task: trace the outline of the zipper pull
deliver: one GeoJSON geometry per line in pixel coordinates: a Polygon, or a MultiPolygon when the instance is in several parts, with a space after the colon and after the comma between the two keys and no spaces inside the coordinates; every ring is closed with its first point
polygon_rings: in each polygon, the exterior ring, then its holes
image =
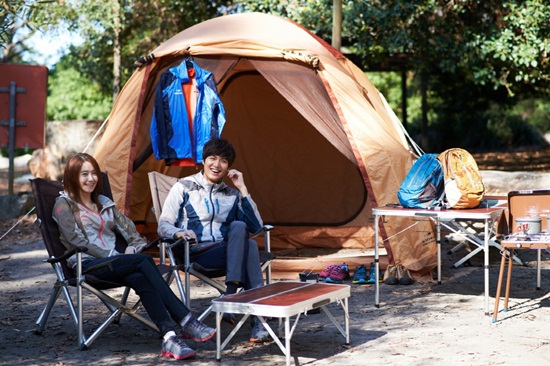
{"type": "Polygon", "coordinates": [[[208,213],[210,213],[210,209],[208,200],[205,198],[204,199],[204,200],[207,210],[208,213]]]}

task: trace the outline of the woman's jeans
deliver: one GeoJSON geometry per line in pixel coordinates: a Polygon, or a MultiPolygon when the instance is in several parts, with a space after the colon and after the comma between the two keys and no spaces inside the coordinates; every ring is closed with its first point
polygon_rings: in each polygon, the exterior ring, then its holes
{"type": "Polygon", "coordinates": [[[120,283],[132,288],[140,298],[142,303],[151,319],[157,326],[162,335],[174,329],[174,321],[179,325],[189,312],[188,308],[177,298],[163,278],[151,256],[143,254],[125,254],[116,256],[85,261],[82,265],[83,273],[92,275],[101,280],[120,283]]]}

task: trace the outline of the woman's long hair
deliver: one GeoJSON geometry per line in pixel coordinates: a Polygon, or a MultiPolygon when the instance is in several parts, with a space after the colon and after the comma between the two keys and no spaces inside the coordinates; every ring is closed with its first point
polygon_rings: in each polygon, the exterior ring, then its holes
{"type": "Polygon", "coordinates": [[[63,185],[66,192],[72,199],[82,204],[84,204],[81,197],[80,174],[82,167],[85,162],[91,163],[97,174],[97,184],[91,195],[92,202],[94,202],[101,209],[100,205],[98,201],[98,196],[102,189],[102,174],[98,163],[92,156],[86,153],[78,153],[68,159],[64,172],[63,181],[63,185]]]}

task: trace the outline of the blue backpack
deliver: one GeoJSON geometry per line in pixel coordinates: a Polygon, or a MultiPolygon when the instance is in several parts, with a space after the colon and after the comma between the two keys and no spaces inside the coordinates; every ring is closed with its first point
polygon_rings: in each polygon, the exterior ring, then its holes
{"type": "Polygon", "coordinates": [[[403,207],[412,208],[421,208],[425,209],[433,205],[436,205],[443,194],[444,190],[444,175],[441,164],[437,158],[438,154],[424,154],[415,162],[399,188],[397,195],[400,203],[403,207]]]}

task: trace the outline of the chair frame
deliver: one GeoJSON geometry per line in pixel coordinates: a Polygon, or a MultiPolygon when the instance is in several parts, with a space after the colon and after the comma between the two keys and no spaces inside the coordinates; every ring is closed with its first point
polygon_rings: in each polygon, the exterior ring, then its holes
{"type": "MultiPolygon", "coordinates": [[[[159,238],[160,263],[165,264],[167,256],[182,300],[190,310],[191,299],[190,292],[191,275],[195,277],[214,288],[222,295],[226,292],[226,286],[215,279],[216,278],[225,276],[225,269],[213,270],[211,274],[205,274],[205,269],[197,264],[190,261],[190,246],[195,242],[191,240],[179,239],[176,241],[159,238]],[[173,249],[182,244],[184,248],[184,261],[183,265],[178,265],[174,254],[173,249]],[[180,270],[184,272],[185,280],[183,284],[181,278],[177,272],[180,270]]],[[[159,192],[160,189],[167,194],[171,187],[180,179],[157,172],[153,171],[148,173],[153,203],[153,210],[158,223],[166,195],[162,196],[159,192]]],[[[270,225],[265,225],[250,237],[255,237],[264,234],[264,250],[261,254],[261,265],[262,271],[265,271],[265,280],[266,284],[271,284],[271,262],[275,257],[271,252],[271,244],[270,231],[275,228],[270,225]]],[[[199,315],[198,320],[203,321],[212,311],[212,305],[211,305],[199,315]]]]}
{"type": "MultiPolygon", "coordinates": [[[[60,240],[59,233],[55,232],[56,224],[52,217],[52,211],[55,198],[63,188],[60,182],[38,178],[30,180],[37,210],[37,223],[40,228],[49,257],[46,261],[51,264],[56,275],[56,280],[46,305],[37,320],[35,334],[41,335],[45,329],[52,309],[60,295],[64,297],[77,332],[77,345],[80,350],[86,350],[111,323],[119,323],[122,314],[127,314],[154,330],[159,331],[155,324],[150,320],[138,314],[140,307],[140,300],[131,306],[127,303],[131,288],[122,284],[100,281],[82,273],[82,253],[86,252],[88,248],[82,247],[74,248],[59,255],[65,249],[60,240]],[[95,330],[88,335],[85,333],[83,324],[85,306],[83,296],[84,289],[93,294],[105,305],[110,314],[95,330]],[[103,290],[118,287],[124,287],[120,300],[115,299],[107,294],[103,290]],[[76,253],[77,257],[77,266],[74,275],[67,265],[66,260],[76,253]],[[72,298],[70,290],[73,286],[76,290],[76,306],[72,298]]],[[[103,178],[104,185],[103,194],[112,198],[110,188],[106,174],[103,178]]],[[[172,272],[168,272],[167,281],[171,281],[172,272]]],[[[156,241],[149,244],[147,248],[157,245],[156,241]]],[[[166,268],[162,268],[165,273],[166,268]]]]}

